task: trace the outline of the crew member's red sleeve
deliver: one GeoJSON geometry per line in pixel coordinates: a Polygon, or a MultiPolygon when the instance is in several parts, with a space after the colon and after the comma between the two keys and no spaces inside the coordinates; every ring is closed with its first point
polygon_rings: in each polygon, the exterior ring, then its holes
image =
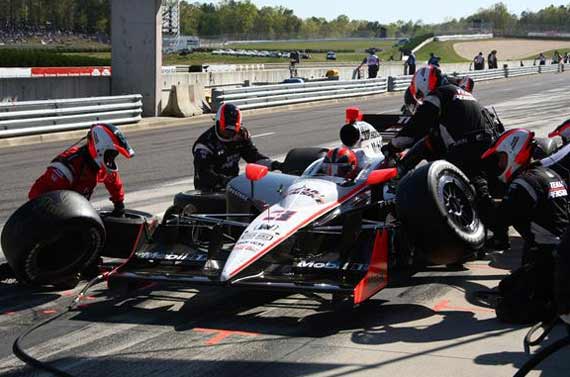
{"type": "Polygon", "coordinates": [[[45,193],[52,191],[70,189],[71,184],[64,175],[64,174],[57,169],[56,168],[48,167],[44,173],[34,183],[31,188],[27,197],[31,200],[45,193]]]}
{"type": "Polygon", "coordinates": [[[123,183],[120,177],[119,172],[108,173],[104,181],[104,185],[105,185],[110,194],[110,199],[113,203],[122,202],[124,201],[124,188],[123,183]]]}

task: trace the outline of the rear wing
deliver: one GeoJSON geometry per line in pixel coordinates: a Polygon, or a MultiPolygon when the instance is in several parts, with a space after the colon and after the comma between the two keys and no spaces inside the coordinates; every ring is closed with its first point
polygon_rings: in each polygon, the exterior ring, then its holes
{"type": "Polygon", "coordinates": [[[407,115],[396,114],[368,113],[364,113],[362,116],[362,121],[366,122],[373,126],[382,136],[383,140],[390,141],[409,121],[411,117],[407,115]]]}
{"type": "Polygon", "coordinates": [[[360,121],[370,124],[375,130],[379,132],[384,141],[389,141],[409,122],[411,118],[409,115],[397,114],[373,113],[362,113],[358,107],[350,107],[346,109],[346,124],[351,124],[360,121]]]}

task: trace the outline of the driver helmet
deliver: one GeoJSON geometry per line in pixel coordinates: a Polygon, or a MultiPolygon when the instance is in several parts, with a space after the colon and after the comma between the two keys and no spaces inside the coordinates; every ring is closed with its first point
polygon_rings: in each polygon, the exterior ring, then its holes
{"type": "Polygon", "coordinates": [[[223,141],[230,141],[234,139],[238,134],[241,128],[241,120],[242,116],[241,111],[238,107],[233,104],[229,103],[224,103],[218,110],[216,114],[216,133],[219,139],[223,141]]]}
{"type": "Polygon", "coordinates": [[[322,162],[322,172],[327,175],[339,177],[347,179],[351,179],[355,178],[358,172],[358,158],[355,152],[347,147],[338,147],[328,151],[322,162]]]}
{"type": "Polygon", "coordinates": [[[560,125],[553,131],[548,134],[548,137],[553,138],[551,137],[560,136],[562,139],[564,144],[567,144],[570,140],[570,119],[569,119],[565,121],[560,125]]]}
{"type": "Polygon", "coordinates": [[[491,157],[496,160],[492,160],[493,168],[496,168],[496,174],[502,182],[507,183],[511,181],[514,174],[521,168],[528,165],[531,161],[532,154],[534,149],[534,133],[526,129],[519,128],[507,131],[501,135],[497,141],[482,155],[481,159],[486,159],[491,157]]]}
{"type": "Polygon", "coordinates": [[[415,99],[418,104],[422,104],[423,99],[443,83],[444,80],[442,72],[436,65],[429,65],[428,66],[420,68],[413,76],[411,84],[409,88],[411,96],[415,99]]]}
{"type": "Polygon", "coordinates": [[[87,136],[87,145],[89,154],[98,166],[106,173],[112,173],[118,171],[118,167],[114,159],[119,153],[129,159],[135,155],[135,152],[127,141],[125,135],[115,126],[111,124],[94,124],[91,128],[87,136]]]}

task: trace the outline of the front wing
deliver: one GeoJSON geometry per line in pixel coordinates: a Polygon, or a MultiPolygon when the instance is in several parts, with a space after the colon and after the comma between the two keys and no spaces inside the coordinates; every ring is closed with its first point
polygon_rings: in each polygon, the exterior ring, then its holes
{"type": "Polygon", "coordinates": [[[375,294],[388,284],[388,259],[393,252],[392,235],[395,226],[377,222],[362,222],[356,235],[353,226],[339,225],[306,228],[300,230],[279,246],[230,281],[222,282],[220,276],[224,263],[244,228],[249,224],[247,215],[224,214],[220,215],[194,215],[180,217],[158,227],[151,239],[142,245],[119,271],[110,276],[110,285],[134,282],[147,281],[189,286],[216,286],[241,287],[292,292],[335,293],[352,296],[355,304],[361,303],[375,294]]]}

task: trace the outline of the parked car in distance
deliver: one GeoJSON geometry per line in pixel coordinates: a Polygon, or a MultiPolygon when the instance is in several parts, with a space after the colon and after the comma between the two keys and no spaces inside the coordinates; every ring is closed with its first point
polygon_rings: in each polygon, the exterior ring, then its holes
{"type": "Polygon", "coordinates": [[[326,60],[335,60],[337,59],[336,54],[334,51],[328,51],[326,56],[326,60]]]}

